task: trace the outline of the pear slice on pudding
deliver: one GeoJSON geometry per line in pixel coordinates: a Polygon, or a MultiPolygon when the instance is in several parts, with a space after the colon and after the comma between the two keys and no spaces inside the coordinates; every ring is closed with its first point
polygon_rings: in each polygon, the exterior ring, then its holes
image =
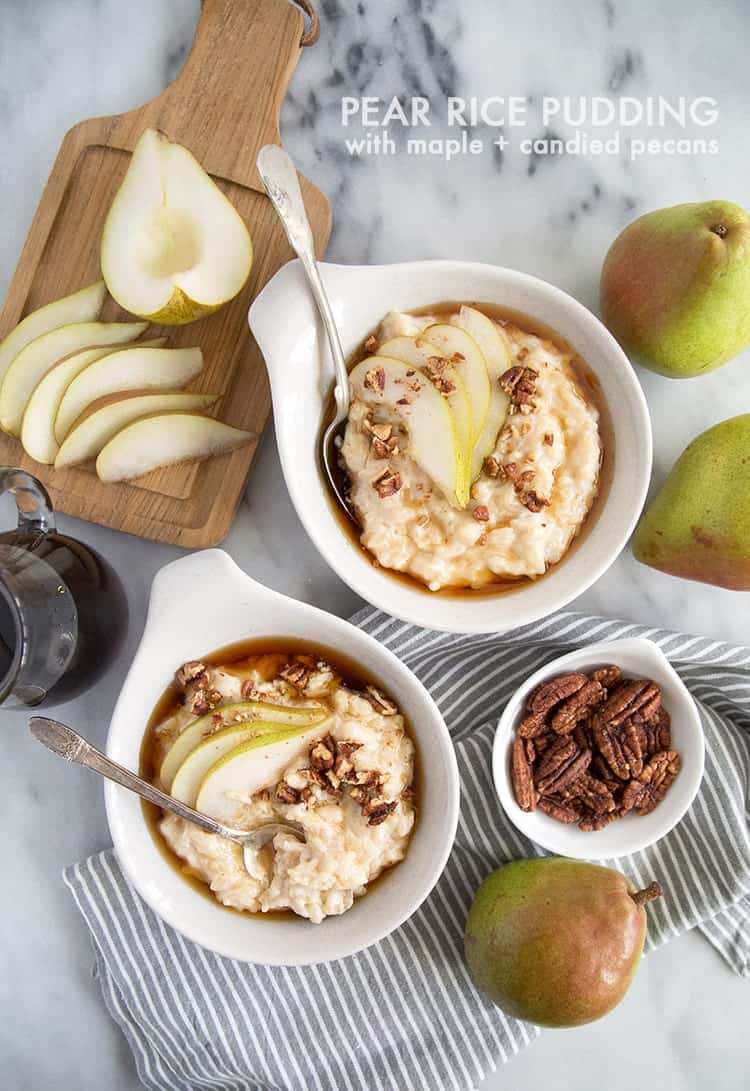
{"type": "Polygon", "coordinates": [[[60,446],[54,461],[55,468],[80,464],[95,459],[110,440],[127,425],[143,418],[156,414],[180,412],[195,412],[209,409],[219,400],[220,395],[210,393],[161,392],[150,394],[117,396],[116,400],[92,407],[70,431],[60,446]]]}
{"type": "MultiPolygon", "coordinates": [[[[314,726],[320,724],[329,717],[329,711],[321,706],[285,706],[257,701],[220,706],[212,712],[188,724],[177,737],[163,759],[159,772],[159,778],[165,790],[170,791],[176,773],[189,754],[206,738],[216,734],[215,714],[219,714],[227,718],[240,717],[239,723],[250,730],[256,723],[274,724],[279,728],[292,730],[298,727],[314,726]]],[[[227,727],[234,726],[228,722],[227,727]]]]}
{"type": "Polygon", "coordinates": [[[202,351],[198,348],[169,349],[165,348],[148,348],[136,346],[117,354],[110,354],[90,364],[74,378],[67,388],[61,401],[55,421],[55,437],[60,444],[78,419],[95,401],[122,392],[181,388],[198,375],[203,365],[202,351]]]}
{"type": "MultiPolygon", "coordinates": [[[[262,721],[252,721],[232,724],[202,739],[189,753],[179,766],[172,779],[169,793],[175,798],[194,807],[199,788],[208,770],[225,755],[234,751],[244,743],[255,740],[275,739],[280,735],[299,734],[307,729],[296,727],[284,727],[278,724],[262,721]]],[[[242,784],[238,783],[233,786],[239,791],[243,790],[242,784]]]]}
{"type": "Polygon", "coordinates": [[[53,366],[65,358],[86,348],[113,346],[134,340],[145,330],[147,323],[110,323],[86,322],[62,326],[32,341],[17,355],[8,368],[0,388],[0,427],[12,435],[19,435],[25,410],[35,388],[53,366]]]}
{"type": "Polygon", "coordinates": [[[361,361],[350,373],[350,383],[353,396],[374,407],[382,407],[406,428],[409,438],[409,454],[432,480],[453,506],[464,507],[468,500],[468,470],[465,451],[458,434],[455,419],[446,400],[422,371],[392,357],[374,356],[361,361]]]}
{"type": "Polygon", "coordinates": [[[143,418],[132,423],[121,430],[104,446],[96,460],[96,472],[102,482],[112,482],[132,480],[156,469],[188,461],[199,460],[231,452],[256,438],[254,433],[235,428],[213,418],[185,412],[171,412],[143,418]]]}
{"type": "Polygon", "coordinates": [[[471,407],[465,384],[455,365],[446,360],[441,354],[439,349],[421,334],[414,336],[400,336],[389,340],[379,347],[378,355],[396,358],[423,371],[438,389],[448,403],[453,414],[460,442],[465,453],[465,462],[468,467],[473,446],[473,432],[471,407]]]}
{"type": "Polygon", "coordinates": [[[103,230],[101,248],[101,269],[109,292],[122,307],[133,314],[167,325],[186,324],[213,312],[238,294],[249,277],[253,256],[252,242],[246,225],[229,200],[186,148],[169,141],[166,135],[148,128],[136,144],[128,170],[109,210],[103,230]]]}
{"type": "MultiPolygon", "coordinates": [[[[117,348],[105,347],[85,350],[67,358],[56,365],[49,371],[33,391],[23,416],[20,438],[25,451],[39,463],[53,464],[59,449],[54,430],[55,422],[61,401],[69,384],[88,365],[114,352],[125,351],[122,347],[117,348]]],[[[139,347],[161,347],[167,338],[161,337],[139,343],[139,347]]]]}
{"type": "Polygon", "coordinates": [[[227,793],[241,793],[243,797],[250,797],[262,788],[272,786],[279,781],[290,764],[304,755],[321,732],[320,727],[294,732],[277,730],[250,738],[220,758],[207,770],[198,790],[194,806],[201,812],[231,825],[237,804],[227,793]]]}
{"type": "Polygon", "coordinates": [[[437,346],[441,355],[449,359],[456,367],[466,386],[472,413],[473,444],[478,440],[484,428],[489,409],[491,389],[487,365],[483,354],[477,342],[464,330],[448,322],[429,326],[424,333],[424,337],[437,346]]]}
{"type": "Polygon", "coordinates": [[[62,326],[85,322],[91,322],[97,319],[104,303],[106,288],[104,282],[100,280],[76,292],[38,308],[24,317],[0,343],[0,382],[14,359],[30,342],[62,326]]]}
{"type": "Polygon", "coordinates": [[[485,458],[494,451],[499,433],[508,415],[509,399],[500,386],[500,378],[512,365],[513,360],[511,348],[507,338],[498,324],[478,309],[464,305],[457,316],[452,317],[451,322],[461,328],[472,337],[482,351],[490,379],[490,403],[484,427],[475,443],[471,460],[471,483],[480,475],[485,458]]]}

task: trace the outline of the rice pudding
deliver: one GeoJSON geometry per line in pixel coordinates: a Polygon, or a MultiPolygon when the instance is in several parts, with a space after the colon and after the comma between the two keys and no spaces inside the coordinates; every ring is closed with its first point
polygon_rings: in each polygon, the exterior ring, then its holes
{"type": "Polygon", "coordinates": [[[506,581],[538,578],[563,557],[586,519],[596,495],[603,451],[598,414],[575,370],[573,353],[509,320],[497,322],[474,306],[456,306],[447,313],[415,315],[392,311],[364,346],[369,356],[352,370],[352,401],[341,453],[351,504],[361,528],[360,541],[380,566],[411,576],[435,592],[443,588],[483,588],[506,581]],[[436,451],[451,444],[455,447],[456,469],[436,451]],[[477,347],[486,364],[487,378],[475,358],[477,347]],[[436,388],[445,404],[442,411],[430,388],[436,388]]]}
{"type": "Polygon", "coordinates": [[[249,655],[220,657],[220,661],[184,664],[177,673],[173,688],[152,719],[144,749],[152,782],[229,826],[248,830],[268,821],[291,820],[304,827],[305,843],[286,833],[278,833],[271,844],[257,853],[250,874],[239,847],[172,814],[159,812],[157,831],[188,876],[205,884],[222,905],[253,913],[289,910],[318,924],[328,915],[344,913],[379,874],[405,857],[415,820],[415,750],[399,708],[374,685],[353,681],[316,652],[256,651],[249,655]]]}

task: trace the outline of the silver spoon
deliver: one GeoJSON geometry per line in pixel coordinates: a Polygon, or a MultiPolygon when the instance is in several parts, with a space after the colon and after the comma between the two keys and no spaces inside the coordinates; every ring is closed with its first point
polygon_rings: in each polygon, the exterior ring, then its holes
{"type": "Polygon", "coordinates": [[[253,874],[253,854],[281,832],[290,833],[301,842],[305,840],[303,827],[296,822],[279,822],[265,823],[250,831],[236,830],[221,823],[173,798],[109,758],[64,723],[44,717],[32,717],[29,722],[30,732],[49,749],[65,759],[79,764],[134,792],[149,802],[169,811],[209,832],[214,833],[238,844],[243,850],[243,860],[248,873],[253,874]]]}
{"type": "Polygon", "coordinates": [[[335,412],[322,437],[322,454],[325,471],[334,494],[349,517],[354,517],[347,499],[340,489],[335,469],[342,425],[347,421],[350,405],[350,390],[347,368],[340,338],[328,297],[322,282],[315,256],[312,232],[303,201],[296,169],[287,152],[278,145],[268,144],[261,149],[257,158],[257,167],[269,197],[281,221],[290,244],[298,256],[305,271],[316,304],[326,330],[334,366],[335,378],[334,394],[335,412]]]}

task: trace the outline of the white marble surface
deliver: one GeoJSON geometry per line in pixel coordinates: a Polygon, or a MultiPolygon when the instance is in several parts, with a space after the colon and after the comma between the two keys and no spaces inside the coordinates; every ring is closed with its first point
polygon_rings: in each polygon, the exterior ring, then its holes
{"type": "MultiPolygon", "coordinates": [[[[628,217],[676,201],[723,197],[746,203],[746,47],[750,13],[744,1],[576,0],[499,5],[493,0],[323,0],[323,41],[302,57],[283,116],[282,134],[301,168],[333,198],[336,226],[328,255],[346,263],[449,255],[507,264],[540,274],[595,307],[598,266],[609,242],[628,217]],[[439,113],[446,94],[529,96],[531,117],[541,94],[715,95],[721,108],[718,156],[670,159],[576,158],[532,162],[517,150],[447,164],[398,156],[351,161],[344,152],[338,107],[342,94],[395,95],[428,94],[439,113]]],[[[59,878],[61,866],[108,844],[100,784],[85,772],[58,764],[26,737],[24,715],[2,712],[0,816],[5,833],[0,960],[0,1043],[4,1087],[123,1091],[138,1086],[128,1049],[100,1002],[87,935],[59,878]]],[[[0,290],[9,280],[46,175],[64,131],[79,118],[124,110],[156,94],[184,60],[198,14],[199,0],[1,0],[0,22],[0,290]]],[[[748,983],[732,975],[703,939],[689,935],[648,958],[624,1004],[607,1020],[576,1032],[548,1034],[486,1083],[488,1090],[537,1087],[623,1091],[639,1086],[737,1091],[750,1083],[747,1043],[748,983]]],[[[278,588],[345,615],[357,604],[312,550],[286,498],[271,434],[267,436],[226,548],[251,574],[278,588]]],[[[671,579],[637,565],[627,551],[579,604],[584,608],[742,642],[748,639],[747,596],[671,579]]],[[[657,483],[687,441],[709,424],[750,408],[749,353],[713,375],[679,385],[642,373],[654,420],[657,483]]],[[[105,682],[59,713],[101,744],[117,689],[141,630],[150,579],[177,551],[62,518],[60,525],[103,551],[125,576],[132,615],[129,643],[105,682]]],[[[0,526],[10,519],[9,506],[0,502],[0,526]]],[[[542,132],[531,122],[525,136],[542,132]]]]}

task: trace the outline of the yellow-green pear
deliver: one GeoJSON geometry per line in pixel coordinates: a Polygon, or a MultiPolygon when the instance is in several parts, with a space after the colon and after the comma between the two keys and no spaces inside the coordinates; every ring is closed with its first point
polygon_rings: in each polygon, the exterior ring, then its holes
{"type": "Polygon", "coordinates": [[[601,276],[601,311],[604,322],[626,350],[647,367],[671,378],[688,378],[712,370],[732,359],[750,343],[750,216],[742,208],[725,200],[682,204],[651,212],[630,223],[614,241],[605,259],[601,276]]]}
{"type": "Polygon", "coordinates": [[[673,575],[736,590],[750,590],[750,413],[721,422],[703,433],[690,444],[677,461],[664,485],[642,517],[633,540],[634,555],[641,562],[673,575]]]}

